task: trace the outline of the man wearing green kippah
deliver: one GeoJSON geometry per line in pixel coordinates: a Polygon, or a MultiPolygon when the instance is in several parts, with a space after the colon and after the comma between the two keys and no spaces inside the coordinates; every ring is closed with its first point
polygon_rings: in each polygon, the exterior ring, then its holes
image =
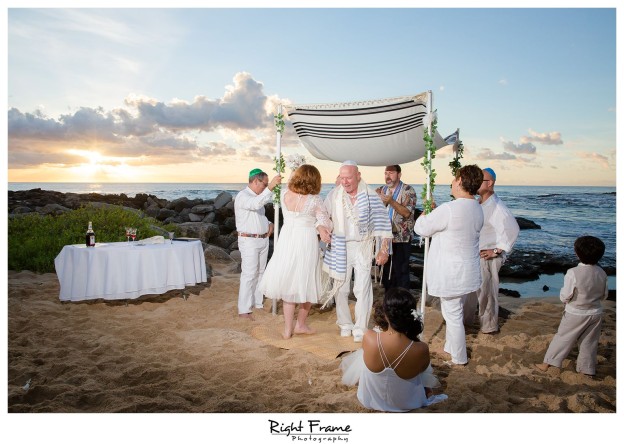
{"type": "Polygon", "coordinates": [[[252,314],[253,308],[263,308],[263,294],[257,291],[257,285],[264,272],[266,266],[269,244],[269,238],[273,231],[273,224],[266,219],[264,206],[271,201],[273,187],[281,182],[281,176],[277,175],[269,182],[268,175],[259,168],[255,168],[249,172],[249,183],[247,187],[238,193],[235,199],[235,217],[238,236],[238,245],[241,256],[241,268],[240,285],[238,301],[238,312],[240,317],[253,319],[252,314]]]}

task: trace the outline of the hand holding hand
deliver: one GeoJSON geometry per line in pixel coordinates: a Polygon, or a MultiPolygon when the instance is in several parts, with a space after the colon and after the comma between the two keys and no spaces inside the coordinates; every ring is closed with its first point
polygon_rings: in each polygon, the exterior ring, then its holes
{"type": "Polygon", "coordinates": [[[331,239],[331,235],[330,231],[324,226],[320,225],[317,228],[317,229],[320,235],[321,240],[327,244],[330,243],[331,239]]]}

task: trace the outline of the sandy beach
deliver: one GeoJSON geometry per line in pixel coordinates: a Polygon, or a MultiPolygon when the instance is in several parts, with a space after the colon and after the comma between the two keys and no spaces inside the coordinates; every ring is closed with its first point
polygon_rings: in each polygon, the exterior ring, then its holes
{"type": "MultiPolygon", "coordinates": [[[[287,413],[373,413],[362,407],[356,397],[356,388],[341,385],[340,359],[331,347],[323,352],[307,348],[313,336],[296,336],[287,344],[277,339],[283,324],[282,314],[272,315],[270,300],[265,300],[265,309],[254,311],[255,321],[237,318],[236,308],[239,274],[217,271],[207,284],[131,301],[62,303],[58,300],[59,284],[55,274],[37,274],[27,271],[8,271],[8,412],[105,413],[119,412],[287,413]]],[[[576,350],[571,353],[560,372],[554,368],[543,374],[532,367],[541,360],[562,316],[562,304],[555,298],[514,299],[501,295],[501,332],[496,335],[480,334],[477,326],[466,331],[470,363],[467,367],[448,367],[443,363],[448,358],[442,351],[445,330],[439,308],[427,307],[425,339],[430,345],[433,369],[443,385],[436,393],[446,393],[450,399],[414,413],[521,413],[616,412],[616,302],[606,300],[603,329],[599,345],[597,375],[592,380],[575,372],[576,350]]],[[[345,350],[358,347],[350,338],[339,338],[334,310],[312,310],[310,323],[329,344],[345,350]]],[[[375,286],[376,297],[382,296],[380,286],[375,286]]]]}

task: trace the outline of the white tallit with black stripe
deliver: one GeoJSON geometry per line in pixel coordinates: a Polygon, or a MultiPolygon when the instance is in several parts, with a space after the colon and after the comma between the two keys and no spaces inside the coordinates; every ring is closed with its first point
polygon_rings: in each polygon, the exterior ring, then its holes
{"type": "MultiPolygon", "coordinates": [[[[287,105],[285,109],[302,144],[316,158],[341,162],[354,159],[359,165],[372,166],[381,166],[406,163],[422,158],[425,152],[423,118],[428,114],[427,105],[428,92],[416,95],[394,98],[344,103],[300,105],[287,105]]],[[[445,147],[447,143],[436,131],[434,141],[437,148],[445,147]]]]}
{"type": "Polygon", "coordinates": [[[330,192],[327,198],[330,213],[334,227],[331,237],[331,243],[324,256],[322,267],[324,278],[328,279],[324,283],[324,292],[320,299],[320,303],[324,306],[336,293],[346,278],[347,257],[346,242],[346,224],[355,224],[362,238],[360,242],[362,254],[371,258],[380,250],[382,239],[393,239],[391,224],[385,206],[375,191],[367,186],[364,181],[360,180],[353,212],[348,211],[348,195],[340,185],[330,192]]]}

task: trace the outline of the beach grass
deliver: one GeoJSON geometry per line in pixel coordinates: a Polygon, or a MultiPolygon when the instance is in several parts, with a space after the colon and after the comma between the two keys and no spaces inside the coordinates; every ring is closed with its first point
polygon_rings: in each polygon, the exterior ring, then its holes
{"type": "Polygon", "coordinates": [[[19,271],[28,270],[40,273],[55,272],[54,259],[60,252],[65,245],[84,243],[88,222],[92,222],[97,242],[115,242],[126,241],[125,227],[136,227],[138,238],[146,238],[163,233],[155,227],[159,227],[167,231],[176,231],[175,224],[164,224],[153,218],[147,217],[139,211],[130,211],[122,207],[98,207],[91,205],[86,205],[79,209],[56,216],[31,213],[19,217],[9,218],[8,229],[8,269],[19,271]]]}

